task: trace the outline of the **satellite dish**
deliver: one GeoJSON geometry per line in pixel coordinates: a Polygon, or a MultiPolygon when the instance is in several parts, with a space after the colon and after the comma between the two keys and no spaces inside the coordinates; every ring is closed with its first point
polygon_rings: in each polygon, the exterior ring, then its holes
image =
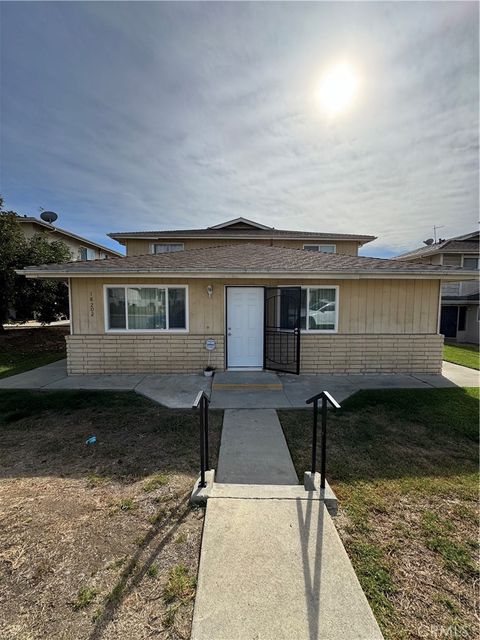
{"type": "Polygon", "coordinates": [[[55,212],[51,211],[44,211],[40,214],[40,218],[44,221],[50,224],[51,224],[57,220],[58,216],[55,212]]]}
{"type": "Polygon", "coordinates": [[[432,238],[430,238],[424,241],[425,246],[426,245],[429,246],[433,244],[434,244],[434,239],[432,238]]]}

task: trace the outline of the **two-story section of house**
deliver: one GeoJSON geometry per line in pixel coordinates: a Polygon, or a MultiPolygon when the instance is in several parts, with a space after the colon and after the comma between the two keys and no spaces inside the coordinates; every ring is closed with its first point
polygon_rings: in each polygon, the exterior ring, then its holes
{"type": "Polygon", "coordinates": [[[203,248],[249,243],[261,246],[263,245],[328,253],[336,253],[354,256],[358,255],[358,249],[364,244],[376,239],[373,235],[340,234],[284,230],[277,229],[240,217],[220,224],[202,229],[113,233],[107,234],[126,247],[126,256],[136,256],[150,254],[156,254],[203,248]]]}
{"type": "MultiPolygon", "coordinates": [[[[442,288],[440,324],[440,332],[448,339],[466,343],[479,343],[480,322],[479,299],[480,286],[478,279],[444,283],[442,288]]],[[[479,232],[475,231],[461,236],[440,240],[436,244],[426,240],[426,246],[398,256],[396,260],[425,264],[459,267],[470,271],[479,269],[479,232]]]]}

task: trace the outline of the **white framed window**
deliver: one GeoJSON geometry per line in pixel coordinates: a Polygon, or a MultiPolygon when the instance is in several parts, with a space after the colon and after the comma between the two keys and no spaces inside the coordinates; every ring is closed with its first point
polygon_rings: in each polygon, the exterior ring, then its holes
{"type": "Polygon", "coordinates": [[[184,250],[184,243],[153,243],[151,246],[151,253],[155,254],[182,251],[184,250]]]}
{"type": "Polygon", "coordinates": [[[322,287],[310,287],[302,288],[301,309],[301,330],[305,332],[326,333],[334,333],[338,332],[338,298],[339,286],[324,286],[322,287]]]}
{"type": "Polygon", "coordinates": [[[336,253],[336,244],[304,244],[302,249],[309,251],[317,252],[332,253],[336,253]]]}
{"type": "Polygon", "coordinates": [[[104,285],[105,332],[188,332],[188,287],[184,285],[167,286],[149,285],[104,285]]]}
{"type": "MultiPolygon", "coordinates": [[[[301,303],[300,326],[302,333],[334,333],[338,332],[338,308],[339,286],[326,286],[302,287],[301,292],[301,303]]],[[[293,329],[296,319],[298,311],[292,304],[292,296],[286,294],[284,297],[281,292],[279,299],[279,308],[277,314],[283,329],[293,329]]],[[[280,292],[284,291],[288,292],[288,287],[284,288],[280,286],[280,292]]]]}
{"type": "Polygon", "coordinates": [[[80,247],[79,251],[80,259],[81,261],[94,260],[95,258],[95,250],[90,248],[84,247],[80,247]]]}

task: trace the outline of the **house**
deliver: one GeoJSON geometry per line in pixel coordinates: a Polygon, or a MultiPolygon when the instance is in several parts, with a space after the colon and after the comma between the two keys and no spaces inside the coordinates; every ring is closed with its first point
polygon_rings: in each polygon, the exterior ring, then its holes
{"type": "MultiPolygon", "coordinates": [[[[447,338],[458,342],[479,343],[480,316],[479,307],[479,297],[480,289],[478,277],[473,281],[448,282],[442,286],[440,332],[447,338]]],[[[433,243],[432,241],[426,241],[426,246],[398,256],[397,260],[415,263],[461,267],[467,270],[479,270],[479,231],[474,232],[433,243]]]]}
{"type": "Polygon", "coordinates": [[[219,369],[269,369],[294,373],[337,373],[400,372],[439,373],[441,369],[443,337],[437,329],[441,284],[475,277],[476,272],[454,267],[357,256],[359,247],[375,238],[371,236],[278,230],[240,217],[207,229],[110,234],[128,247],[126,257],[28,267],[20,272],[28,277],[68,279],[71,296],[71,335],[67,337],[68,374],[132,372],[199,372],[208,363],[219,369]]]}
{"type": "Polygon", "coordinates": [[[42,234],[46,238],[53,240],[61,240],[67,245],[71,252],[72,260],[92,260],[123,256],[123,254],[89,240],[53,225],[45,221],[29,216],[19,216],[15,219],[20,223],[24,235],[27,239],[38,233],[42,234]]]}

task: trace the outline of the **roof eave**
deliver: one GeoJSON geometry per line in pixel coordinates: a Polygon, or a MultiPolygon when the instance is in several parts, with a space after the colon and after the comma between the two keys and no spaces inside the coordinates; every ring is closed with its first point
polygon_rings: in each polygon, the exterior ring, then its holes
{"type": "Polygon", "coordinates": [[[17,274],[33,279],[101,278],[136,278],[140,276],[147,278],[177,279],[182,278],[198,279],[203,278],[228,279],[243,279],[247,278],[258,279],[272,278],[283,279],[366,279],[433,279],[448,282],[457,282],[469,280],[475,280],[479,277],[477,272],[450,273],[441,271],[435,272],[426,270],[422,271],[390,271],[373,269],[362,271],[357,270],[327,271],[230,271],[226,270],[218,271],[160,271],[156,270],[142,271],[108,271],[84,272],[36,270],[16,270],[17,274]]]}

